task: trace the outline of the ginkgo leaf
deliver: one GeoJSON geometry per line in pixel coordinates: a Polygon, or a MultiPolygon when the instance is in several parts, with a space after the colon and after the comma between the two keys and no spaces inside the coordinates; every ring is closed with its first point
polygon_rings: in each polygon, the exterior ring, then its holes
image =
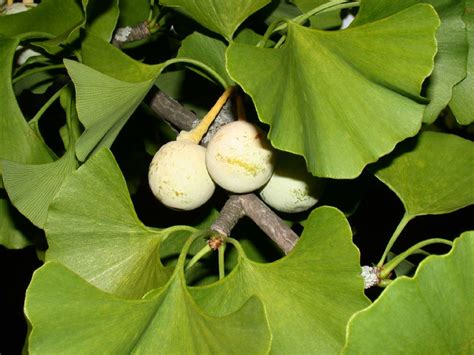
{"type": "Polygon", "coordinates": [[[461,17],[464,12],[464,0],[406,0],[402,1],[380,0],[362,0],[358,14],[351,26],[357,26],[372,22],[386,17],[420,2],[431,4],[437,12],[441,21],[441,25],[436,34],[436,38],[438,45],[438,50],[435,59],[435,66],[433,72],[430,77],[426,93],[430,101],[425,110],[423,121],[429,123],[435,121],[442,109],[445,108],[451,99],[453,87],[466,76],[466,58],[468,49],[466,39],[465,27],[461,17]]]}
{"type": "MultiPolygon", "coordinates": [[[[20,109],[13,91],[11,77],[14,54],[19,43],[19,39],[11,39],[0,37],[0,69],[0,108],[0,159],[15,161],[15,162],[41,164],[51,162],[52,158],[47,148],[26,122],[20,109]]],[[[0,163],[0,176],[2,173],[2,168],[0,163]]]]}
{"type": "Polygon", "coordinates": [[[161,0],[160,2],[162,5],[179,8],[202,25],[213,31],[223,35],[226,39],[230,41],[235,31],[242,22],[256,11],[268,4],[271,0],[229,0],[225,1],[203,0],[161,0]]]}
{"type": "Polygon", "coordinates": [[[76,87],[77,103],[77,109],[80,120],[86,128],[76,145],[76,153],[79,160],[84,161],[92,153],[103,147],[110,147],[120,131],[153,84],[154,80],[136,83],[131,83],[118,80],[103,74],[83,64],[69,60],[65,60],[66,67],[76,87]]]}
{"type": "Polygon", "coordinates": [[[49,262],[35,272],[27,293],[25,310],[32,328],[28,342],[29,353],[110,353],[119,354],[142,353],[173,354],[266,354],[270,348],[271,336],[262,303],[256,298],[252,298],[234,313],[222,318],[211,317],[199,309],[187,291],[183,274],[176,272],[165,287],[153,292],[144,299],[136,300],[122,299],[99,290],[60,264],[53,262],[49,262]],[[56,303],[51,308],[51,299],[56,303]]]}
{"type": "Polygon", "coordinates": [[[453,248],[448,254],[439,256],[430,256],[421,262],[414,278],[400,277],[393,281],[372,305],[354,315],[348,324],[347,339],[344,354],[381,354],[381,348],[384,354],[405,354],[409,353],[428,354],[467,354],[473,351],[474,325],[474,313],[472,305],[472,299],[474,295],[473,261],[474,257],[474,232],[465,232],[455,241],[453,248]]]}
{"type": "Polygon", "coordinates": [[[79,2],[74,0],[42,0],[41,3],[27,11],[12,15],[4,16],[0,16],[0,34],[9,37],[17,37],[22,39],[40,37],[52,38],[69,33],[80,26],[84,20],[83,8],[79,2]]]}
{"type": "Polygon", "coordinates": [[[474,122],[474,114],[473,116],[474,108],[474,13],[471,8],[474,8],[474,0],[464,0],[465,4],[465,9],[463,19],[465,23],[468,43],[469,47],[467,61],[467,75],[465,79],[453,88],[453,96],[449,105],[455,116],[457,121],[461,124],[466,125],[474,122]]]}
{"type": "Polygon", "coordinates": [[[306,224],[302,235],[295,247],[287,256],[272,263],[264,264],[251,261],[241,251],[237,266],[226,278],[215,284],[190,289],[197,303],[206,311],[216,316],[224,315],[236,310],[252,295],[256,295],[264,304],[273,336],[272,348],[275,352],[283,354],[338,353],[344,344],[346,323],[353,313],[367,306],[368,302],[363,293],[362,279],[360,275],[359,254],[351,239],[352,235],[348,222],[340,211],[331,207],[321,207],[312,212],[306,224]]]}
{"type": "Polygon", "coordinates": [[[10,249],[21,249],[26,247],[32,244],[32,241],[28,239],[26,235],[22,231],[16,224],[14,215],[15,211],[13,206],[11,204],[7,199],[0,198],[0,244],[10,249]]]}
{"type": "Polygon", "coordinates": [[[53,199],[66,177],[77,168],[77,164],[74,151],[75,133],[74,127],[78,126],[77,115],[74,106],[73,93],[66,87],[60,90],[61,102],[66,113],[66,126],[69,144],[65,145],[68,149],[64,155],[59,159],[51,163],[41,164],[27,164],[4,160],[3,163],[3,177],[5,188],[11,201],[15,207],[35,225],[40,228],[43,228],[47,216],[49,205],[53,199]]]}
{"type": "Polygon", "coordinates": [[[48,72],[44,72],[34,73],[34,69],[30,69],[31,74],[25,77],[20,79],[14,83],[14,92],[16,96],[20,95],[24,90],[28,90],[35,94],[40,95],[45,93],[54,83],[54,77],[52,73],[48,72]]]}
{"type": "Polygon", "coordinates": [[[253,99],[260,120],[270,125],[269,139],[276,148],[304,156],[311,172],[316,176],[336,178],[354,178],[360,174],[364,166],[390,152],[398,142],[417,133],[420,128],[424,106],[413,100],[419,97],[422,81],[431,73],[436,48],[435,33],[440,21],[431,5],[419,4],[381,20],[341,31],[327,32],[306,28],[289,22],[286,43],[279,49],[258,48],[244,44],[232,43],[227,50],[227,68],[230,75],[253,99]]]}
{"type": "Polygon", "coordinates": [[[77,166],[74,151],[70,151],[56,161],[51,163],[35,165],[19,163],[5,160],[2,162],[4,185],[10,199],[16,208],[34,224],[39,228],[43,228],[47,215],[49,205],[65,179],[77,166]]]}
{"type": "Polygon", "coordinates": [[[86,27],[89,32],[107,41],[110,41],[118,20],[119,14],[119,0],[105,1],[94,0],[96,1],[87,0],[85,6],[87,17],[87,23],[86,27]]]}
{"type": "Polygon", "coordinates": [[[46,253],[46,260],[57,260],[100,289],[126,297],[140,297],[151,289],[162,285],[168,280],[170,272],[161,265],[159,253],[159,246],[164,233],[144,226],[137,217],[127,189],[126,183],[110,150],[103,149],[92,157],[67,179],[51,204],[45,228],[49,248],[46,253]]]}
{"type": "Polygon", "coordinates": [[[374,166],[375,174],[380,180],[396,193],[401,200],[408,216],[412,217],[420,215],[448,213],[467,206],[474,203],[474,143],[470,141],[454,135],[435,132],[422,132],[416,141],[403,142],[392,155],[386,157],[374,166]]]}
{"type": "MultiPolygon", "coordinates": [[[[198,32],[194,32],[183,40],[180,48],[178,52],[178,57],[194,59],[206,64],[223,78],[226,82],[229,87],[234,84],[228,75],[225,65],[225,57],[226,45],[222,42],[216,39],[203,35],[198,32]]],[[[208,74],[201,71],[197,71],[202,75],[212,81],[215,79],[208,76],[208,74]]]]}
{"type": "Polygon", "coordinates": [[[76,153],[79,160],[83,161],[93,152],[103,147],[110,147],[124,125],[143,99],[162,69],[162,65],[151,66],[138,63],[116,48],[89,33],[88,38],[84,43],[82,49],[84,64],[69,60],[65,60],[66,68],[74,83],[76,90],[77,109],[80,121],[86,128],[76,145],[76,153]]]}
{"type": "Polygon", "coordinates": [[[85,0],[81,2],[70,0],[43,0],[36,6],[27,11],[13,15],[3,16],[0,17],[0,34],[11,37],[17,37],[21,39],[31,39],[35,40],[35,45],[42,47],[49,52],[53,54],[63,50],[60,45],[64,43],[70,43],[79,38],[79,30],[86,27],[89,31],[106,40],[110,40],[118,19],[119,13],[118,4],[117,0],[104,2],[96,0],[85,0]]]}
{"type": "Polygon", "coordinates": [[[109,77],[129,83],[139,83],[144,82],[156,77],[160,73],[163,68],[163,64],[151,65],[144,64],[130,57],[118,48],[114,46],[93,34],[89,33],[84,40],[81,47],[82,63],[95,70],[109,77]]]}
{"type": "Polygon", "coordinates": [[[122,27],[135,25],[140,22],[147,20],[150,10],[150,4],[149,0],[121,0],[119,3],[120,10],[120,14],[117,25],[119,28],[122,27]]]}

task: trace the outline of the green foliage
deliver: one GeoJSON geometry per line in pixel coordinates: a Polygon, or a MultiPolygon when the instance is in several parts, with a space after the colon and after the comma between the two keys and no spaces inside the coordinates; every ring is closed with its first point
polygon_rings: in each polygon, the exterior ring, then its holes
{"type": "Polygon", "coordinates": [[[14,216],[15,212],[8,200],[1,198],[0,201],[0,244],[10,249],[21,249],[26,247],[32,244],[17,225],[16,225],[14,216]]]}
{"type": "Polygon", "coordinates": [[[137,218],[124,180],[110,151],[102,150],[90,159],[70,177],[62,187],[51,207],[45,229],[49,245],[46,255],[46,261],[54,260],[60,262],[95,286],[105,291],[128,297],[140,297],[153,288],[161,286],[167,281],[169,274],[161,264],[158,251],[164,233],[145,227],[137,218]],[[107,201],[106,206],[102,201],[107,201]]]}
{"type": "MultiPolygon", "coordinates": [[[[31,329],[24,349],[36,354],[62,353],[264,354],[355,353],[472,353],[472,267],[473,231],[454,236],[473,227],[469,219],[447,226],[456,232],[443,239],[417,232],[398,256],[391,249],[409,221],[418,216],[465,212],[474,202],[473,91],[473,0],[373,0],[217,1],[172,0],[152,1],[44,0],[36,6],[14,15],[5,15],[6,4],[0,6],[0,245],[13,250],[33,246],[45,263],[34,272],[23,307],[31,329]],[[252,218],[238,222],[228,236],[220,234],[229,194],[219,188],[209,202],[193,212],[171,211],[153,199],[147,183],[148,164],[159,147],[176,136],[181,127],[169,117],[156,117],[151,99],[161,90],[202,118],[225,87],[238,86],[233,95],[241,97],[248,120],[261,127],[275,149],[303,156],[310,173],[329,180],[322,201],[328,205],[295,215],[244,210],[252,218]],[[378,265],[367,233],[337,208],[350,208],[356,217],[366,197],[361,186],[377,184],[396,193],[405,211],[392,236],[376,235],[387,245],[378,265]],[[364,293],[360,257],[377,267],[373,286],[388,287],[370,301],[364,293]],[[287,256],[278,248],[279,238],[293,238],[296,230],[303,232],[287,256]],[[448,254],[440,256],[428,245],[436,242],[453,246],[448,254]],[[131,26],[135,40],[124,43],[116,30],[131,26]],[[348,29],[340,30],[341,19],[349,12],[357,16],[348,29]],[[34,57],[20,59],[24,49],[35,50],[34,57]],[[279,222],[269,227],[267,217],[279,222]]],[[[366,222],[375,227],[379,205],[374,205],[366,222]]],[[[228,106],[242,117],[242,108],[234,96],[228,106]]]]}
{"type": "Polygon", "coordinates": [[[452,251],[445,255],[429,257],[420,264],[414,278],[400,277],[391,284],[376,302],[364,310],[355,314],[349,323],[347,341],[343,354],[379,354],[382,348],[386,354],[404,354],[409,349],[421,353],[445,354],[450,353],[469,354],[472,350],[472,340],[474,336],[474,314],[471,301],[473,293],[474,282],[472,273],[474,252],[474,232],[465,232],[455,241],[452,251]]]}
{"type": "Polygon", "coordinates": [[[202,25],[215,32],[220,34],[230,41],[238,26],[247,18],[255,12],[270,2],[270,0],[231,0],[227,1],[197,0],[162,0],[161,3],[166,6],[177,7],[202,25]]]}
{"type": "Polygon", "coordinates": [[[461,18],[464,11],[464,1],[452,0],[430,0],[422,1],[416,0],[400,1],[396,2],[383,0],[381,1],[367,0],[361,2],[360,14],[353,22],[354,26],[365,24],[374,21],[374,19],[381,19],[398,12],[420,2],[429,4],[433,6],[437,12],[441,20],[441,24],[436,34],[438,49],[435,59],[435,66],[429,79],[430,83],[427,90],[427,96],[430,100],[423,117],[424,122],[433,123],[443,108],[447,105],[451,98],[453,85],[454,86],[466,77],[466,56],[468,48],[466,44],[466,35],[464,25],[461,18]]]}
{"type": "Polygon", "coordinates": [[[213,285],[192,289],[191,292],[198,304],[213,315],[223,315],[235,310],[251,295],[257,295],[265,305],[269,323],[273,334],[272,345],[273,352],[285,354],[290,352],[301,353],[313,352],[320,353],[330,353],[339,351],[344,341],[346,322],[355,311],[368,305],[368,300],[363,296],[358,264],[358,253],[351,241],[351,233],[349,225],[341,212],[331,207],[322,207],[313,211],[306,223],[304,231],[297,245],[289,255],[271,264],[263,264],[250,261],[246,256],[244,251],[240,249],[238,264],[230,275],[222,281],[213,285]],[[338,260],[337,265],[333,261],[338,260]]]}
{"type": "MultiPolygon", "coordinates": [[[[197,32],[195,32],[184,39],[178,53],[178,57],[189,58],[205,63],[207,66],[211,68],[223,78],[228,86],[230,86],[234,84],[232,80],[228,75],[225,65],[225,57],[226,45],[222,42],[216,39],[204,35],[197,32]]],[[[214,79],[208,76],[205,72],[201,74],[212,80],[214,79]]]]}
{"type": "MultiPolygon", "coordinates": [[[[52,162],[52,157],[47,148],[41,140],[29,126],[24,117],[17,102],[12,88],[11,79],[11,75],[15,50],[19,43],[18,39],[0,38],[0,50],[3,54],[0,58],[0,93],[0,105],[1,109],[0,114],[0,159],[9,160],[25,163],[34,163],[38,164],[52,162]]],[[[3,170],[0,165],[0,175],[3,170]]]]}
{"type": "Polygon", "coordinates": [[[60,264],[52,262],[47,263],[36,272],[26,299],[26,309],[33,328],[30,338],[28,349],[30,353],[72,352],[91,353],[99,352],[124,354],[158,352],[165,354],[175,353],[184,354],[211,354],[220,353],[241,354],[245,353],[258,354],[266,354],[270,346],[271,335],[262,304],[255,298],[251,298],[237,311],[225,317],[217,318],[208,315],[198,308],[186,288],[184,281],[184,275],[180,269],[183,265],[183,258],[166,286],[141,300],[125,300],[98,290],[60,264]],[[53,298],[61,304],[52,311],[48,302],[53,298]],[[106,340],[103,334],[104,329],[108,329],[106,340]],[[51,322],[52,317],[57,320],[51,322]]]}
{"type": "Polygon", "coordinates": [[[472,168],[474,164],[474,142],[453,135],[433,132],[422,132],[416,141],[408,141],[398,147],[396,156],[389,156],[377,165],[381,167],[375,171],[375,175],[395,192],[404,204],[407,215],[411,217],[428,214],[439,214],[448,213],[469,205],[474,204],[474,172],[472,168]]]}
{"type": "Polygon", "coordinates": [[[474,6],[474,0],[465,0],[463,20],[466,26],[467,38],[469,48],[467,60],[467,74],[465,78],[453,88],[453,97],[449,104],[451,109],[455,115],[457,121],[461,124],[466,125],[474,122],[474,118],[472,114],[474,107],[474,98],[473,94],[474,84],[474,16],[472,9],[474,6]]]}
{"type": "Polygon", "coordinates": [[[119,17],[117,25],[118,27],[131,26],[146,20],[149,14],[150,10],[150,4],[148,0],[120,0],[119,3],[120,10],[119,13],[119,17]]]}
{"type": "MultiPolygon", "coordinates": [[[[329,11],[331,12],[317,14],[310,18],[311,26],[316,28],[321,29],[333,28],[341,25],[341,19],[339,11],[329,11]]],[[[295,0],[294,3],[303,13],[310,11],[317,6],[323,5],[328,2],[324,0],[295,0]]]]}
{"type": "Polygon", "coordinates": [[[412,99],[417,97],[423,80],[431,72],[436,45],[434,37],[439,21],[434,11],[428,6],[420,5],[378,21],[338,32],[325,32],[306,28],[292,23],[288,24],[288,37],[285,46],[277,50],[233,43],[227,51],[227,64],[230,75],[253,99],[260,119],[271,126],[269,137],[275,147],[305,156],[310,171],[316,176],[336,178],[354,178],[360,174],[364,166],[392,150],[397,142],[417,133],[425,107],[412,99]],[[412,31],[416,31],[418,36],[411,36],[412,31]]]}
{"type": "Polygon", "coordinates": [[[12,15],[2,17],[0,20],[0,32],[2,36],[11,37],[18,37],[22,39],[32,38],[40,36],[50,39],[62,38],[65,39],[84,22],[84,15],[83,10],[78,1],[72,0],[44,0],[41,5],[28,11],[12,15]]]}

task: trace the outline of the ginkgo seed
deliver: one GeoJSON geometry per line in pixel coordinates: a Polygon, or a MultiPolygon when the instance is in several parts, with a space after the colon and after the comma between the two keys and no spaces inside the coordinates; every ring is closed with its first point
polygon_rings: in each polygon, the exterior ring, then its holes
{"type": "Polygon", "coordinates": [[[263,132],[253,124],[245,121],[234,121],[222,127],[212,138],[207,146],[206,159],[207,168],[212,179],[219,185],[230,192],[239,193],[244,193],[254,191],[264,185],[269,179],[273,171],[274,152],[263,132]]]}
{"type": "Polygon", "coordinates": [[[205,162],[206,148],[190,142],[184,141],[173,141],[167,143],[160,148],[154,156],[150,165],[148,177],[150,187],[155,197],[168,207],[183,210],[192,210],[204,204],[212,195],[215,189],[215,185],[207,171],[205,162]]]}

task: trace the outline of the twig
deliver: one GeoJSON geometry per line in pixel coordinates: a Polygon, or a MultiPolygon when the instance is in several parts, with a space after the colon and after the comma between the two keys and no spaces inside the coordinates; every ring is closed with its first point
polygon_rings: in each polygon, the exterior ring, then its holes
{"type": "Polygon", "coordinates": [[[149,105],[153,112],[161,119],[182,130],[190,130],[197,124],[198,120],[197,116],[191,111],[187,109],[178,102],[160,90],[156,89],[150,95],[149,105]]]}
{"type": "Polygon", "coordinates": [[[116,30],[113,36],[112,43],[115,47],[120,47],[127,43],[141,40],[146,38],[151,35],[148,25],[148,21],[144,21],[136,25],[123,27],[116,30]]]}
{"type": "Polygon", "coordinates": [[[254,221],[279,247],[287,255],[294,247],[298,239],[298,235],[287,225],[264,203],[254,194],[246,194],[242,195],[231,195],[223,207],[219,216],[210,228],[228,237],[233,228],[241,217],[245,215],[254,221]]]}
{"type": "Polygon", "coordinates": [[[225,236],[230,236],[231,231],[237,223],[245,214],[239,195],[231,195],[221,210],[219,216],[216,220],[211,226],[211,229],[225,236]]]}

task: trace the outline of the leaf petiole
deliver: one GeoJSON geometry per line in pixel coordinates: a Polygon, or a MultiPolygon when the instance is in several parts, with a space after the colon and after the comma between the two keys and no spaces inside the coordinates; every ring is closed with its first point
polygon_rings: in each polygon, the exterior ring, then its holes
{"type": "Polygon", "coordinates": [[[377,267],[381,268],[384,264],[386,257],[387,257],[390,250],[394,244],[405,227],[411,219],[412,217],[409,215],[405,213],[391,237],[388,243],[380,260],[377,265],[377,267]]]}
{"type": "Polygon", "coordinates": [[[210,74],[223,88],[227,88],[228,86],[225,80],[214,70],[203,62],[189,58],[184,58],[180,57],[182,58],[175,58],[165,61],[163,69],[169,65],[180,63],[183,63],[190,64],[199,68],[210,74]]]}
{"type": "Polygon", "coordinates": [[[225,251],[226,245],[224,242],[218,249],[218,262],[219,276],[219,280],[222,280],[225,276],[225,260],[224,255],[225,257],[225,251]]]}
{"type": "Polygon", "coordinates": [[[414,245],[388,262],[388,263],[384,265],[380,272],[379,276],[382,280],[386,279],[393,270],[404,260],[409,256],[418,252],[422,248],[428,245],[439,243],[440,244],[445,244],[451,246],[454,244],[450,241],[445,239],[439,238],[434,238],[425,240],[414,245]]]}
{"type": "Polygon", "coordinates": [[[192,233],[197,233],[198,231],[199,230],[194,227],[183,225],[177,225],[175,226],[169,227],[159,231],[161,234],[162,232],[162,241],[164,241],[170,235],[176,232],[182,231],[186,231],[192,233]]]}
{"type": "Polygon", "coordinates": [[[29,70],[20,75],[19,75],[12,80],[12,84],[16,84],[19,81],[31,75],[45,71],[57,69],[61,69],[65,68],[65,64],[54,64],[56,65],[52,65],[44,66],[40,67],[29,70]]]}
{"type": "Polygon", "coordinates": [[[256,46],[260,48],[265,47],[265,46],[272,34],[276,32],[276,29],[278,25],[282,22],[284,22],[285,27],[286,25],[286,21],[288,20],[282,19],[278,19],[274,21],[273,21],[267,29],[264,34],[263,38],[258,42],[256,46]]]}
{"type": "Polygon", "coordinates": [[[287,36],[286,35],[282,35],[278,41],[275,45],[274,48],[276,49],[281,47],[286,39],[287,36]]]}
{"type": "Polygon", "coordinates": [[[213,251],[213,250],[206,242],[206,244],[198,253],[194,255],[188,263],[185,268],[185,272],[187,271],[193,266],[203,257],[208,254],[208,253],[213,251]]]}
{"type": "MultiPolygon", "coordinates": [[[[361,6],[359,1],[352,2],[345,0],[334,0],[329,2],[328,2],[314,8],[309,11],[298,16],[290,21],[298,24],[302,24],[308,20],[308,19],[317,14],[332,11],[348,8],[361,6]]],[[[287,23],[285,23],[275,28],[273,32],[277,32],[283,30],[287,28],[287,23]]]]}
{"type": "Polygon", "coordinates": [[[39,120],[51,105],[59,98],[63,91],[64,90],[69,86],[70,82],[68,82],[50,97],[46,103],[41,107],[35,115],[28,123],[33,130],[37,133],[40,138],[41,136],[38,124],[39,120]]]}

